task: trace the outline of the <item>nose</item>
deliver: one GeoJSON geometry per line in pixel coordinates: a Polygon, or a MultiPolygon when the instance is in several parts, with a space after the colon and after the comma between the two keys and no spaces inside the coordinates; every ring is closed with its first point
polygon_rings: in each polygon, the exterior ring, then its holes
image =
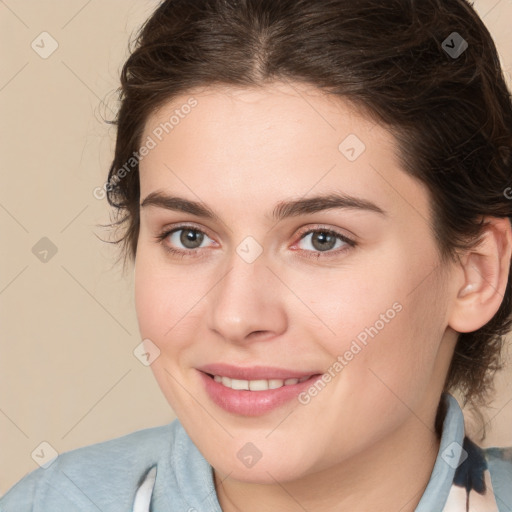
{"type": "Polygon", "coordinates": [[[255,262],[247,263],[235,253],[230,262],[229,268],[208,296],[208,327],[226,340],[236,343],[243,343],[251,340],[273,338],[283,333],[287,327],[287,319],[285,303],[285,295],[286,289],[270,268],[262,254],[255,262]]]}

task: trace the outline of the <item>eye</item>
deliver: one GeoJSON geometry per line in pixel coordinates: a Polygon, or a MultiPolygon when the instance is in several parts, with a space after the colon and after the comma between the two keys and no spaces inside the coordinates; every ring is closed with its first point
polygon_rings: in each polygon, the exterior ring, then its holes
{"type": "Polygon", "coordinates": [[[156,237],[157,241],[162,244],[165,250],[176,255],[187,256],[195,256],[196,251],[201,248],[204,241],[209,237],[205,232],[192,226],[180,226],[174,229],[165,231],[165,230],[156,237]]]}
{"type": "MultiPolygon", "coordinates": [[[[349,250],[357,245],[355,241],[336,231],[328,228],[320,227],[316,228],[311,228],[301,234],[298,244],[306,240],[312,249],[299,247],[304,256],[316,258],[336,256],[349,250]]],[[[161,244],[167,252],[180,257],[202,257],[200,249],[208,246],[207,239],[211,239],[205,232],[193,226],[180,226],[170,230],[165,230],[156,237],[157,242],[161,244]]]]}
{"type": "Polygon", "coordinates": [[[324,257],[324,253],[328,257],[337,255],[348,250],[357,245],[355,241],[338,232],[331,229],[323,228],[322,227],[310,229],[302,234],[298,243],[305,241],[309,242],[303,245],[309,245],[313,249],[301,249],[305,252],[311,254],[306,254],[307,257],[316,257],[314,258],[324,257]]]}

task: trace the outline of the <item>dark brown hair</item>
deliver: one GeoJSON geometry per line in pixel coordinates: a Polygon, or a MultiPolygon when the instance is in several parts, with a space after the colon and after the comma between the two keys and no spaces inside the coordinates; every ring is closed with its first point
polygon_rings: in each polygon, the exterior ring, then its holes
{"type": "MultiPolygon", "coordinates": [[[[118,173],[140,147],[143,128],[150,114],[176,96],[200,87],[222,84],[257,88],[275,80],[307,83],[349,101],[389,129],[395,137],[404,170],[427,186],[431,199],[434,234],[443,260],[456,258],[458,250],[475,246],[482,231],[482,216],[512,217],[511,201],[504,192],[512,183],[512,105],[493,40],[471,5],[463,0],[164,0],[140,30],[135,45],[122,70],[115,154],[109,173],[107,197],[117,213],[114,226],[125,227],[121,241],[125,258],[135,259],[139,226],[139,186],[138,165],[123,173],[118,173]]],[[[445,391],[458,390],[466,403],[476,408],[488,401],[495,371],[502,366],[501,353],[503,338],[512,325],[511,275],[500,308],[492,320],[475,332],[460,334],[445,386],[445,391]]]]}

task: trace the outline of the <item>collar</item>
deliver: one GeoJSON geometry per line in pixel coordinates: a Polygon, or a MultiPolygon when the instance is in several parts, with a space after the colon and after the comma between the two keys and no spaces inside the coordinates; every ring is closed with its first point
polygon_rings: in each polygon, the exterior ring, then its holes
{"type": "Polygon", "coordinates": [[[422,497],[414,512],[476,512],[480,511],[491,512],[498,512],[498,507],[494,497],[493,489],[484,451],[469,439],[465,434],[463,413],[456,399],[450,393],[443,393],[441,397],[447,406],[441,435],[439,452],[428,484],[422,497]]]}

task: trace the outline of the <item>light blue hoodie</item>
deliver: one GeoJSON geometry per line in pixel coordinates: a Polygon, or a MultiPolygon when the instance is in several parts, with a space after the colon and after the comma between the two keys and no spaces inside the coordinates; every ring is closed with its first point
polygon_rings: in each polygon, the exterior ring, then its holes
{"type": "MultiPolygon", "coordinates": [[[[193,443],[179,421],[175,421],[165,426],[146,429],[115,439],[60,454],[49,467],[36,469],[18,482],[0,501],[0,512],[125,512],[221,512],[215,489],[212,468],[193,443]]],[[[450,394],[443,394],[448,406],[443,426],[440,448],[428,485],[417,507],[416,512],[466,511],[466,487],[469,491],[469,511],[478,510],[512,512],[512,449],[481,449],[464,436],[464,419],[457,401],[450,394]],[[483,477],[489,470],[493,486],[480,493],[483,477]],[[485,500],[486,509],[471,507],[474,497],[485,500]],[[467,460],[457,465],[465,456],[467,460]]]]}

